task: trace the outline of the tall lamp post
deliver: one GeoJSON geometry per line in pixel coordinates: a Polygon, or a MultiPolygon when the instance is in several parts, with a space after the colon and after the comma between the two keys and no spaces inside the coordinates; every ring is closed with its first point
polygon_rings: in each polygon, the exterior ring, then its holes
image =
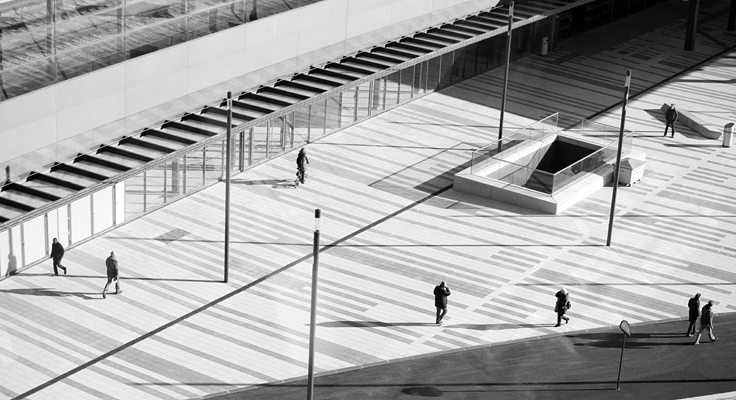
{"type": "Polygon", "coordinates": [[[509,6],[508,30],[507,39],[507,48],[506,61],[505,72],[502,95],[502,101],[500,115],[499,130],[498,139],[501,140],[503,135],[503,126],[505,109],[506,97],[508,81],[510,58],[511,49],[512,43],[512,26],[513,22],[514,2],[512,1],[509,6]]]}
{"type": "Polygon", "coordinates": [[[628,100],[631,77],[631,70],[627,70],[625,81],[623,102],[621,119],[616,162],[614,169],[614,177],[612,198],[609,222],[607,241],[606,246],[610,246],[612,233],[615,210],[617,192],[621,157],[623,142],[624,130],[626,115],[626,109],[628,100]]]}
{"type": "Polygon", "coordinates": [[[310,330],[309,349],[308,378],[308,387],[307,400],[313,400],[314,376],[314,349],[315,341],[316,319],[316,310],[317,290],[319,255],[319,251],[320,221],[321,213],[320,209],[315,209],[315,225],[313,243],[313,260],[312,279],[311,302],[310,330]]]}
{"type": "Polygon", "coordinates": [[[231,151],[232,141],[231,137],[232,133],[232,92],[228,91],[227,96],[227,116],[226,139],[226,149],[225,178],[226,182],[225,193],[225,235],[224,258],[224,283],[228,283],[229,267],[230,223],[230,200],[231,178],[231,151]]]}

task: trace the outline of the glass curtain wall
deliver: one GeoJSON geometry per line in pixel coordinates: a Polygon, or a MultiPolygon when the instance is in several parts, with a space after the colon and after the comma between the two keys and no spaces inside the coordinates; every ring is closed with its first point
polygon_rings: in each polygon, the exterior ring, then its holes
{"type": "MultiPolygon", "coordinates": [[[[337,88],[318,98],[306,100],[282,112],[276,112],[235,128],[232,134],[232,172],[236,173],[311,142],[371,116],[501,65],[506,60],[503,53],[505,38],[494,37],[464,48],[430,58],[398,70],[386,71],[352,85],[337,88]]],[[[49,257],[51,239],[55,237],[65,246],[69,246],[147,213],[200,189],[221,181],[225,171],[226,140],[224,134],[191,147],[184,152],[152,164],[121,181],[111,182],[109,186],[27,221],[0,231],[0,274],[5,275],[49,257]]],[[[181,12],[182,4],[161,2],[172,13],[181,12]]],[[[269,8],[258,9],[258,13],[268,13],[269,8]]]]}
{"type": "Polygon", "coordinates": [[[0,102],[74,77],[171,46],[248,22],[311,4],[323,0],[10,0],[0,2],[0,102]]]}

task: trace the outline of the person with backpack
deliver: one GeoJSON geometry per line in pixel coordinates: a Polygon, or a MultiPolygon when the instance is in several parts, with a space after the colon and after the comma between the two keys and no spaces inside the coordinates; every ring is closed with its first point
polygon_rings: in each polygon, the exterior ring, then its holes
{"type": "Polygon", "coordinates": [[[561,288],[555,295],[557,299],[555,306],[555,311],[557,314],[557,323],[555,327],[561,326],[561,320],[564,319],[566,324],[569,322],[570,318],[565,316],[566,311],[571,308],[571,304],[569,300],[569,293],[565,288],[561,288]]]}

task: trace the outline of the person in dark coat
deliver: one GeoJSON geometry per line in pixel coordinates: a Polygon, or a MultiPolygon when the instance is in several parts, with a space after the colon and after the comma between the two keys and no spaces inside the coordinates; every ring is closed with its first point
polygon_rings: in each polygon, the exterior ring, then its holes
{"type": "Polygon", "coordinates": [[[297,179],[295,183],[297,185],[300,183],[304,184],[306,177],[306,164],[309,164],[309,161],[306,152],[305,148],[301,148],[299,152],[296,160],[297,168],[297,179]]]}
{"type": "Polygon", "coordinates": [[[557,323],[555,327],[561,326],[561,320],[564,319],[566,324],[569,322],[570,318],[565,316],[566,310],[570,308],[571,304],[569,300],[569,293],[565,288],[561,288],[555,295],[557,299],[555,307],[555,311],[557,314],[557,323]]]}
{"type": "Polygon", "coordinates": [[[61,268],[64,272],[65,276],[67,273],[67,268],[61,265],[61,261],[63,257],[65,252],[64,248],[61,243],[58,242],[57,238],[53,238],[51,252],[50,256],[53,260],[54,275],[58,277],[58,268],[61,268]]]}
{"type": "Polygon", "coordinates": [[[698,293],[688,301],[689,315],[689,326],[686,332],[685,336],[689,337],[694,335],[696,330],[696,323],[700,314],[700,298],[702,294],[698,293]]]}
{"type": "Polygon", "coordinates": [[[711,342],[715,342],[719,339],[715,336],[713,332],[713,317],[714,315],[712,310],[713,302],[709,301],[702,309],[701,318],[701,323],[700,330],[697,334],[696,339],[694,344],[697,345],[699,344],[702,332],[707,330],[711,342]]]}
{"type": "Polygon", "coordinates": [[[671,127],[672,131],[671,137],[673,138],[675,133],[675,123],[678,117],[678,112],[677,112],[675,104],[671,104],[669,108],[665,113],[666,121],[666,125],[663,137],[666,137],[669,128],[671,127]]]}
{"type": "Polygon", "coordinates": [[[450,289],[446,285],[445,281],[441,281],[440,285],[436,286],[434,290],[436,313],[436,325],[442,325],[442,320],[447,312],[447,298],[451,293],[450,289]]]}
{"type": "Polygon", "coordinates": [[[115,255],[113,250],[110,255],[106,260],[107,274],[107,282],[103,289],[102,294],[103,299],[107,298],[106,297],[106,291],[108,287],[114,280],[116,288],[115,294],[121,294],[122,290],[120,289],[119,276],[118,262],[115,255]]]}

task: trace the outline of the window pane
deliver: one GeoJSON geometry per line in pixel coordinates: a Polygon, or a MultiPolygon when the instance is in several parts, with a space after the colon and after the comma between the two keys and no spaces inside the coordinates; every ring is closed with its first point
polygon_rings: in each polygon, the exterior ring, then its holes
{"type": "Polygon", "coordinates": [[[399,98],[399,92],[400,88],[399,85],[400,73],[401,72],[397,71],[386,77],[384,81],[384,106],[386,110],[398,104],[399,98]]]}
{"type": "Polygon", "coordinates": [[[93,194],[94,232],[95,234],[113,226],[113,201],[112,203],[113,190],[111,186],[93,194]]]}
{"type": "Polygon", "coordinates": [[[125,203],[126,221],[129,220],[146,211],[145,198],[145,183],[144,174],[142,173],[126,179],[124,184],[125,196],[125,203]]]}
{"type": "Polygon", "coordinates": [[[294,147],[299,147],[308,142],[309,118],[310,117],[309,110],[309,106],[302,106],[297,109],[294,113],[294,147]]]}
{"type": "Polygon", "coordinates": [[[76,243],[87,238],[92,235],[91,228],[91,200],[90,196],[88,196],[71,203],[71,237],[72,243],[76,243]]]}
{"type": "Polygon", "coordinates": [[[326,133],[330,133],[340,128],[341,124],[340,117],[342,109],[339,101],[340,99],[340,95],[330,96],[326,101],[327,106],[326,117],[326,133]]]}
{"type": "Polygon", "coordinates": [[[318,139],[324,135],[325,131],[325,101],[323,100],[316,103],[311,104],[310,121],[310,141],[314,141],[318,139]]]}
{"type": "Polygon", "coordinates": [[[46,249],[47,243],[45,224],[45,216],[42,215],[27,222],[23,223],[23,234],[24,238],[23,242],[24,254],[24,260],[26,266],[36,261],[46,258],[47,254],[46,249]]]}

